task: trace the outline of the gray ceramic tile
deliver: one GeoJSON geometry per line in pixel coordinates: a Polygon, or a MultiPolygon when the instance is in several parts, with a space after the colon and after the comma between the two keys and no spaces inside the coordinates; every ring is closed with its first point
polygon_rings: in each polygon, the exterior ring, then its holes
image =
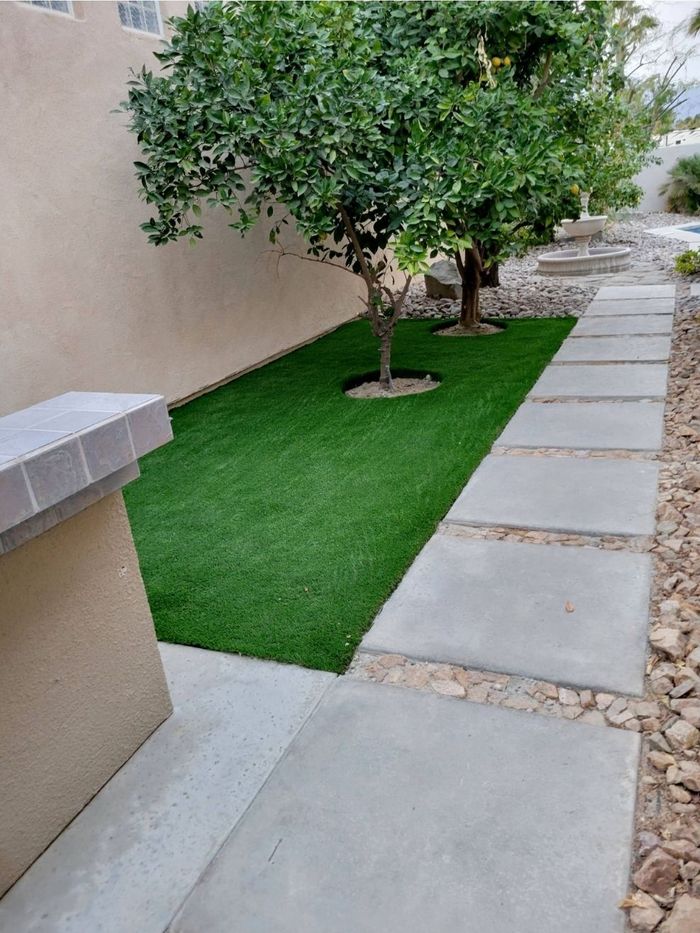
{"type": "Polygon", "coordinates": [[[41,405],[37,405],[0,417],[0,430],[4,430],[12,428],[18,428],[33,427],[52,415],[52,411],[42,408],[41,405]]]}
{"type": "Polygon", "coordinates": [[[73,437],[63,442],[58,446],[36,454],[25,462],[24,466],[40,511],[47,508],[74,494],[88,484],[90,480],[85,469],[82,453],[77,438],[73,437]]]}
{"type": "Polygon", "coordinates": [[[150,394],[106,393],[92,392],[81,392],[73,391],[41,403],[43,408],[56,408],[64,410],[101,411],[116,413],[125,411],[130,408],[141,405],[159,398],[159,396],[150,394]]]}
{"type": "MultiPolygon", "coordinates": [[[[4,437],[0,436],[0,454],[16,457],[23,456],[41,448],[54,443],[68,436],[68,432],[56,430],[43,430],[22,428],[13,433],[8,432],[9,436],[4,437]]],[[[0,435],[6,433],[0,431],[0,435]]]]}
{"type": "Polygon", "coordinates": [[[171,424],[166,404],[163,398],[159,398],[154,401],[128,412],[128,419],[137,458],[164,444],[171,440],[173,436],[171,424]]]}
{"type": "Polygon", "coordinates": [[[9,552],[50,529],[62,520],[58,513],[58,506],[53,506],[31,516],[23,521],[0,534],[0,542],[5,553],[9,552]]]}
{"type": "Polygon", "coordinates": [[[51,410],[44,410],[45,419],[39,423],[39,427],[49,430],[60,430],[72,433],[79,432],[106,419],[118,417],[113,413],[98,410],[92,411],[68,411],[57,413],[51,410]]]}
{"type": "Polygon", "coordinates": [[[80,435],[80,440],[85,456],[89,472],[92,480],[98,480],[123,467],[135,458],[127,424],[125,416],[123,416],[87,430],[80,435]]]}
{"type": "Polygon", "coordinates": [[[10,528],[28,518],[34,511],[34,506],[21,465],[11,462],[7,465],[0,465],[0,531],[10,528]]]}

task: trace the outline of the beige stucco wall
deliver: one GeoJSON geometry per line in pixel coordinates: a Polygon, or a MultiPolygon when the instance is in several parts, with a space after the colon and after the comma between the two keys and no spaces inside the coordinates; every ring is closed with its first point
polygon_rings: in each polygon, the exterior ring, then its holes
{"type": "Polygon", "coordinates": [[[0,896],[172,710],[122,495],[119,491],[0,558],[0,896]]]}
{"type": "MultiPolygon", "coordinates": [[[[162,393],[171,403],[314,337],[359,313],[354,280],[344,272],[285,257],[277,274],[275,257],[262,255],[269,246],[265,224],[245,240],[227,227],[223,211],[208,215],[204,240],[194,246],[184,241],[155,249],[137,227],[150,213],[139,199],[131,162],[139,156],[135,140],[125,129],[125,115],[110,113],[124,99],[129,67],[154,66],[159,39],[123,30],[114,2],[75,2],[75,20],[10,1],[0,3],[0,96],[1,102],[0,188],[3,192],[0,231],[0,415],[71,389],[162,393]]],[[[184,2],[162,2],[163,18],[184,12],[184,2]]]]}

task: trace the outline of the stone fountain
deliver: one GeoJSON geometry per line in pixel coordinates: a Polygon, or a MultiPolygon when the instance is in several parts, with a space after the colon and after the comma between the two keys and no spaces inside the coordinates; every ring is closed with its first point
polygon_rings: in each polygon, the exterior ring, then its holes
{"type": "Polygon", "coordinates": [[[602,230],[607,219],[607,215],[589,215],[588,210],[590,192],[582,192],[580,196],[581,208],[579,220],[563,220],[561,225],[566,234],[575,239],[576,248],[559,250],[540,255],[538,259],[538,272],[547,275],[573,276],[602,274],[620,271],[628,268],[631,261],[631,251],[629,247],[606,246],[590,247],[591,237],[602,230]]]}

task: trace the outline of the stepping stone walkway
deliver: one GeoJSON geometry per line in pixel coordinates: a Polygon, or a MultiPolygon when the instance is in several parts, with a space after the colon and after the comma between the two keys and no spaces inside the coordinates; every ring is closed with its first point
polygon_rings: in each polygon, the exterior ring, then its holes
{"type": "MultiPolygon", "coordinates": [[[[521,675],[589,688],[640,694],[647,635],[651,561],[648,555],[583,547],[476,540],[438,531],[420,555],[364,639],[362,649],[521,675]]],[[[621,540],[654,534],[658,470],[655,460],[634,458],[638,450],[648,457],[662,450],[666,363],[565,363],[555,357],[477,470],[446,516],[446,529],[479,528],[535,530],[549,535],[616,536],[621,540]],[[601,452],[602,456],[580,456],[587,451],[601,452]]],[[[614,303],[673,301],[673,285],[602,287],[590,307],[604,297],[614,303]]],[[[627,336],[581,338],[573,334],[563,343],[560,358],[578,345],[660,339],[635,336],[638,316],[609,317],[622,332],[629,321],[627,336]]]]}

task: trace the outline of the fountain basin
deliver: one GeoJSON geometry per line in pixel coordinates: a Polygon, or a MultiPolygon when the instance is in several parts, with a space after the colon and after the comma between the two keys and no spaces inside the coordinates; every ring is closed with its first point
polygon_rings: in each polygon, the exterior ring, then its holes
{"type": "Polygon", "coordinates": [[[575,238],[582,237],[590,237],[601,231],[604,227],[607,219],[607,215],[593,215],[586,217],[582,217],[577,220],[566,219],[561,222],[561,226],[568,235],[575,238]]]}
{"type": "Polygon", "coordinates": [[[631,261],[631,251],[629,247],[606,246],[589,248],[586,255],[582,255],[578,249],[565,249],[543,254],[538,257],[538,273],[546,275],[573,276],[602,274],[620,271],[629,268],[631,261]]]}

